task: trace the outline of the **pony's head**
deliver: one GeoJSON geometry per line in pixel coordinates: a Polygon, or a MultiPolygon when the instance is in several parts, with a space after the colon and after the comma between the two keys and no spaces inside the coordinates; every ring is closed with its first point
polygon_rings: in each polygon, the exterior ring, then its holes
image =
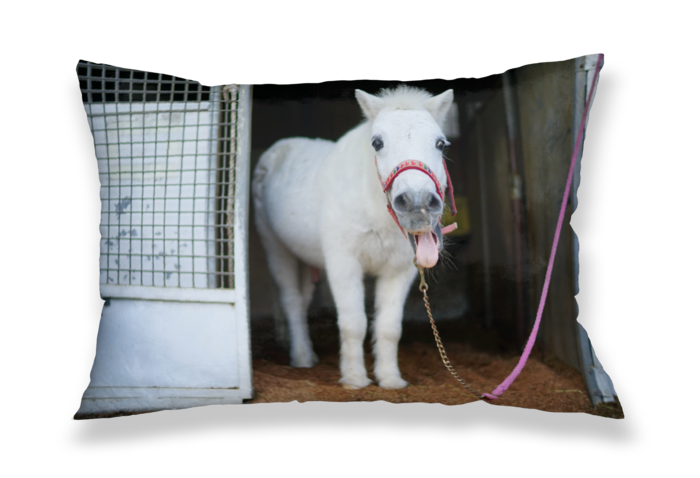
{"type": "Polygon", "coordinates": [[[407,233],[419,264],[425,268],[433,267],[437,261],[443,245],[440,221],[444,205],[441,195],[447,188],[447,176],[443,164],[443,153],[449,144],[441,128],[453,99],[453,90],[448,90],[435,97],[421,89],[405,86],[401,86],[393,90],[384,90],[377,96],[356,89],[356,97],[370,124],[371,136],[369,147],[373,150],[380,179],[385,183],[402,163],[410,160],[419,161],[428,167],[433,176],[414,169],[403,169],[393,180],[386,191],[387,199],[396,216],[396,220],[407,233]],[[438,180],[441,191],[437,189],[434,177],[438,180]]]}

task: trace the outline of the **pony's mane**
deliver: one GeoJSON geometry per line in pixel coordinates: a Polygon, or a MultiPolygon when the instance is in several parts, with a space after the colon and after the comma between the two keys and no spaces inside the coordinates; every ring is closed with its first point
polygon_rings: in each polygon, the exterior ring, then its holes
{"type": "Polygon", "coordinates": [[[381,98],[385,104],[385,108],[389,108],[399,110],[418,110],[425,109],[424,102],[428,99],[432,98],[431,94],[420,88],[404,85],[400,85],[393,89],[382,89],[377,96],[381,98]]]}

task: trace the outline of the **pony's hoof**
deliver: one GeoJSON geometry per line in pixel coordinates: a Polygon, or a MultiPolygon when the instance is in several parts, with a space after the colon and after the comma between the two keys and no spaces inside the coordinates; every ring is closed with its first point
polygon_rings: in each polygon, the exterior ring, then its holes
{"type": "Polygon", "coordinates": [[[379,381],[379,386],[386,389],[400,389],[405,388],[408,384],[408,382],[404,380],[399,376],[395,377],[391,377],[379,381]]]}
{"type": "Polygon", "coordinates": [[[298,356],[293,356],[290,362],[290,365],[295,368],[310,368],[314,366],[319,363],[319,359],[317,355],[313,352],[309,353],[311,354],[306,354],[298,356]]]}
{"type": "Polygon", "coordinates": [[[344,389],[349,390],[357,390],[365,387],[371,384],[373,382],[369,378],[365,377],[358,377],[356,378],[341,378],[340,383],[344,389]]]}

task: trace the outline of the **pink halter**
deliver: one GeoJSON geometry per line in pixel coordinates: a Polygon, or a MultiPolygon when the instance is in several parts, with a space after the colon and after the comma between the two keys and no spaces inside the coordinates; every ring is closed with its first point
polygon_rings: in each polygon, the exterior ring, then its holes
{"type": "MultiPolygon", "coordinates": [[[[393,169],[385,181],[381,177],[377,168],[378,177],[383,189],[383,193],[387,193],[397,176],[404,171],[413,169],[427,174],[435,184],[437,193],[444,202],[447,197],[451,213],[453,217],[457,212],[454,200],[452,183],[444,158],[443,159],[443,164],[447,180],[447,184],[446,191],[443,191],[436,175],[427,165],[420,161],[416,160],[408,160],[401,163],[393,169]]],[[[404,229],[401,226],[394,210],[388,197],[387,198],[387,209],[401,231],[406,236],[404,229]]],[[[377,166],[377,161],[375,155],[375,166],[377,166]]]]}

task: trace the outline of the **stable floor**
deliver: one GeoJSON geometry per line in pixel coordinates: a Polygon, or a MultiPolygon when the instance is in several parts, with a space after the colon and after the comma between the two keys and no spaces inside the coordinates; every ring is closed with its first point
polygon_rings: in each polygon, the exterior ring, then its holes
{"type": "MultiPolygon", "coordinates": [[[[339,374],[338,364],[337,331],[333,324],[327,321],[311,326],[312,341],[322,343],[315,348],[322,362],[311,369],[296,369],[288,365],[289,356],[271,336],[272,321],[261,321],[253,326],[254,376],[255,397],[246,403],[326,401],[385,401],[395,403],[423,402],[456,405],[476,401],[476,397],[462,387],[445,368],[435,345],[429,324],[407,324],[398,355],[403,378],[411,384],[402,390],[385,390],[373,384],[361,390],[345,390],[338,384],[339,374]]],[[[621,410],[614,405],[602,405],[595,409],[588,398],[582,376],[577,370],[564,364],[553,357],[544,357],[536,350],[517,380],[495,405],[523,407],[555,412],[574,412],[621,417],[621,410]]],[[[477,392],[491,392],[512,370],[520,357],[512,353],[499,352],[496,344],[482,347],[471,346],[465,336],[474,334],[453,323],[444,323],[440,328],[447,354],[457,373],[477,392]],[[458,336],[461,340],[445,340],[458,336]]],[[[366,353],[367,370],[372,370],[372,356],[366,353]]],[[[370,351],[370,345],[366,343],[366,351],[370,351]]]]}

